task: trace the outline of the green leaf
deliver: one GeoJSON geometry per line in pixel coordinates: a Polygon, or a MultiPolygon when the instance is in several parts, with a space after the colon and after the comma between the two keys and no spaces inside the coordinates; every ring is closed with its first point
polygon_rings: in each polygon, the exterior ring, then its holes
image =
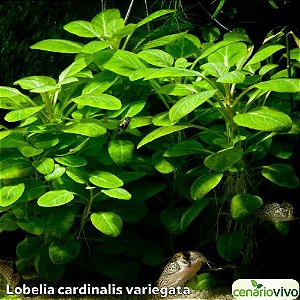
{"type": "Polygon", "coordinates": [[[84,169],[80,168],[70,168],[68,167],[66,171],[66,174],[74,181],[81,184],[86,184],[87,182],[87,173],[84,169]]]}
{"type": "Polygon", "coordinates": [[[39,42],[29,47],[32,49],[42,50],[46,51],[62,53],[78,53],[80,52],[83,45],[83,44],[76,42],[67,40],[59,39],[47,39],[39,42]]]}
{"type": "Polygon", "coordinates": [[[4,131],[0,131],[0,140],[4,139],[6,137],[12,133],[14,131],[10,130],[2,130],[4,131]]]}
{"type": "Polygon", "coordinates": [[[278,185],[283,187],[290,188],[294,189],[299,187],[299,180],[295,173],[291,165],[278,163],[272,165],[266,166],[262,166],[262,174],[265,178],[278,185]]]}
{"type": "Polygon", "coordinates": [[[193,54],[198,55],[198,53],[200,46],[200,42],[198,38],[192,35],[188,34],[185,35],[185,36],[178,40],[173,43],[169,44],[166,45],[166,51],[172,55],[172,57],[177,58],[175,59],[182,58],[187,58],[193,55],[193,54]]]}
{"type": "Polygon", "coordinates": [[[264,75],[273,69],[279,66],[278,64],[267,64],[263,66],[262,66],[259,71],[259,75],[263,76],[264,75]]]}
{"type": "Polygon", "coordinates": [[[61,165],[55,164],[53,172],[45,176],[45,178],[47,181],[51,181],[61,177],[65,172],[65,168],[60,166],[61,165]]]}
{"type": "Polygon", "coordinates": [[[77,239],[72,235],[65,237],[62,239],[56,240],[51,243],[49,247],[49,256],[53,263],[58,264],[65,264],[70,262],[74,259],[76,258],[80,251],[81,245],[79,240],[77,239]]]}
{"type": "Polygon", "coordinates": [[[14,122],[22,120],[27,118],[35,114],[44,108],[44,105],[39,105],[41,106],[31,107],[25,108],[12,111],[8,112],[5,117],[4,119],[8,122],[14,122]]]}
{"type": "Polygon", "coordinates": [[[182,216],[180,223],[180,228],[182,232],[185,232],[188,228],[190,225],[204,208],[209,204],[209,199],[207,198],[203,198],[200,200],[195,202],[186,210],[182,216]]]}
{"type": "Polygon", "coordinates": [[[18,257],[18,258],[22,258],[30,260],[33,260],[37,254],[38,252],[39,246],[41,242],[40,237],[28,237],[28,236],[18,244],[16,248],[16,253],[18,257]]]}
{"type": "Polygon", "coordinates": [[[182,217],[186,210],[186,208],[182,207],[177,207],[175,208],[170,208],[162,210],[160,217],[161,222],[164,226],[170,233],[175,234],[181,233],[181,230],[180,225],[182,217]]]}
{"type": "Polygon", "coordinates": [[[103,109],[112,110],[116,110],[120,109],[122,105],[120,100],[117,98],[111,95],[107,94],[95,94],[91,93],[89,94],[85,94],[72,99],[74,100],[73,101],[79,105],[84,105],[103,109]]]}
{"type": "Polygon", "coordinates": [[[245,233],[243,230],[239,230],[234,232],[226,234],[222,234],[218,236],[217,243],[217,249],[220,256],[224,259],[229,262],[234,260],[235,259],[240,255],[244,245],[245,239],[245,233]]]}
{"type": "Polygon", "coordinates": [[[257,287],[257,282],[255,280],[251,280],[251,283],[253,287],[257,287]]]}
{"type": "Polygon", "coordinates": [[[134,144],[132,142],[125,140],[114,140],[109,143],[108,147],[108,151],[110,156],[114,162],[114,163],[118,165],[122,165],[122,166],[127,164],[131,161],[133,153],[134,148],[134,144]]]}
{"type": "Polygon", "coordinates": [[[36,271],[41,278],[43,278],[51,282],[58,282],[62,277],[64,273],[64,265],[62,264],[54,264],[51,260],[49,256],[49,244],[45,244],[40,247],[38,252],[34,260],[34,266],[36,271]]]}
{"type": "Polygon", "coordinates": [[[27,216],[29,217],[22,218],[17,221],[18,226],[25,231],[29,233],[37,235],[41,235],[44,231],[44,224],[43,220],[38,217],[34,216],[27,216]]]}
{"type": "Polygon", "coordinates": [[[82,57],[75,61],[70,65],[63,71],[61,73],[59,76],[59,82],[62,82],[65,78],[70,77],[77,74],[79,72],[83,70],[88,64],[85,57],[82,57]]]}
{"type": "Polygon", "coordinates": [[[139,148],[148,143],[163,136],[191,127],[192,126],[186,125],[176,125],[172,126],[167,126],[158,128],[153,131],[144,137],[140,142],[137,147],[138,148],[139,148]]]}
{"type": "MultiPolygon", "coordinates": [[[[133,117],[138,114],[138,113],[142,111],[146,104],[146,102],[145,100],[141,100],[139,101],[131,102],[124,112],[124,116],[127,117],[133,117]]],[[[131,120],[130,127],[130,128],[134,128],[132,126],[133,121],[137,120],[136,119],[135,117],[135,120],[131,120]]],[[[137,127],[139,127],[138,125],[137,127]]]]}
{"type": "Polygon", "coordinates": [[[138,53],[137,56],[145,61],[150,64],[155,66],[162,67],[171,67],[173,63],[174,60],[172,56],[166,52],[162,50],[158,49],[148,49],[150,50],[145,50],[138,53]]]}
{"type": "Polygon", "coordinates": [[[82,47],[80,51],[81,52],[89,54],[93,54],[109,47],[110,46],[109,42],[105,41],[92,41],[82,47]]]}
{"type": "Polygon", "coordinates": [[[136,54],[129,51],[123,50],[117,50],[110,59],[103,64],[103,67],[115,73],[125,76],[129,76],[135,72],[137,70],[142,69],[146,69],[146,67],[140,60],[136,54]]]}
{"type": "Polygon", "coordinates": [[[137,23],[137,27],[139,27],[146,24],[147,23],[164,15],[174,12],[174,10],[170,9],[163,9],[165,10],[160,10],[153,13],[148,16],[140,21],[140,22],[137,23]]]}
{"type": "Polygon", "coordinates": [[[242,83],[245,79],[246,78],[244,72],[243,72],[239,70],[234,70],[236,71],[229,72],[229,73],[222,76],[217,79],[217,82],[224,83],[242,83]]]}
{"type": "Polygon", "coordinates": [[[184,141],[176,144],[165,151],[163,155],[165,157],[174,157],[178,156],[187,155],[198,153],[203,151],[204,149],[203,145],[196,141],[190,140],[188,141],[184,141]]]}
{"type": "Polygon", "coordinates": [[[111,173],[104,171],[98,171],[93,174],[93,175],[89,177],[90,182],[99,187],[106,188],[117,188],[123,185],[123,181],[116,176],[111,173]]]}
{"type": "Polygon", "coordinates": [[[48,132],[50,133],[47,133],[37,134],[31,137],[30,138],[30,142],[34,147],[42,149],[48,149],[58,144],[60,140],[57,136],[58,135],[48,132]]]}
{"type": "Polygon", "coordinates": [[[33,173],[33,171],[32,164],[28,161],[24,160],[20,160],[8,159],[4,161],[1,161],[1,166],[0,179],[7,179],[18,178],[27,177],[33,173]]]}
{"type": "Polygon", "coordinates": [[[30,76],[28,77],[24,77],[14,82],[14,85],[20,85],[22,89],[31,90],[45,85],[54,86],[56,85],[56,81],[52,78],[47,76],[30,76]]]}
{"type": "Polygon", "coordinates": [[[292,121],[289,116],[282,112],[271,108],[262,106],[251,110],[245,113],[234,116],[233,120],[237,125],[257,130],[266,131],[289,131],[292,127],[292,121]]]}
{"type": "Polygon", "coordinates": [[[179,120],[194,110],[203,103],[210,98],[216,93],[216,90],[208,90],[210,91],[205,91],[192,95],[187,96],[181,99],[172,106],[169,112],[169,116],[172,123],[173,124],[177,123],[179,120]]]}
{"type": "Polygon", "coordinates": [[[252,65],[250,64],[255,64],[264,60],[271,56],[276,52],[286,47],[282,45],[270,45],[268,46],[267,46],[255,53],[251,59],[250,59],[246,65],[247,66],[252,65]]]}
{"type": "Polygon", "coordinates": [[[78,36],[83,37],[91,38],[96,37],[101,37],[101,33],[98,27],[90,22],[81,20],[77,20],[79,21],[73,21],[65,25],[63,28],[67,31],[78,36]]]}
{"type": "Polygon", "coordinates": [[[170,162],[163,158],[162,153],[163,152],[156,152],[152,157],[152,164],[153,164],[155,169],[161,173],[166,174],[173,172],[176,168],[170,162]]]}
{"type": "Polygon", "coordinates": [[[105,9],[95,16],[91,21],[92,24],[96,25],[99,31],[103,37],[109,37],[108,33],[108,24],[110,20],[118,19],[121,17],[120,12],[118,9],[105,9]]]}
{"type": "Polygon", "coordinates": [[[65,190],[57,190],[53,191],[50,191],[44,194],[43,196],[39,197],[38,202],[37,202],[39,206],[44,207],[54,207],[58,206],[63,205],[70,202],[72,199],[73,201],[74,196],[72,192],[65,190]]]}
{"type": "Polygon", "coordinates": [[[195,200],[199,200],[204,197],[204,196],[218,185],[224,175],[221,173],[211,173],[213,174],[208,174],[200,176],[199,178],[195,180],[191,187],[190,192],[191,197],[195,200]]]}
{"type": "Polygon", "coordinates": [[[33,165],[38,172],[42,174],[47,175],[53,172],[54,168],[54,160],[51,158],[43,158],[40,160],[34,161],[32,165],[33,165]]]}
{"type": "Polygon", "coordinates": [[[200,66],[201,68],[201,69],[205,70],[208,74],[213,76],[217,78],[218,78],[227,74],[228,74],[229,70],[228,69],[224,64],[225,63],[219,62],[212,62],[210,63],[206,63],[200,66]]]}
{"type": "Polygon", "coordinates": [[[26,157],[32,157],[40,154],[45,151],[42,149],[38,149],[29,145],[20,145],[22,146],[18,147],[19,151],[26,157]]]}
{"type": "Polygon", "coordinates": [[[118,236],[121,232],[123,225],[122,219],[116,214],[112,212],[97,212],[99,213],[95,213],[91,214],[90,218],[92,223],[98,230],[107,235],[114,237],[118,236]]]}
{"type": "Polygon", "coordinates": [[[80,121],[67,126],[61,131],[68,133],[80,134],[81,135],[91,137],[96,137],[104,135],[106,133],[106,129],[101,125],[103,125],[100,121],[91,119],[86,119],[88,120],[80,120],[80,121]]]}
{"type": "Polygon", "coordinates": [[[115,189],[101,190],[101,192],[112,198],[124,200],[130,200],[131,198],[131,194],[126,190],[122,188],[113,188],[115,189]]]}
{"type": "Polygon", "coordinates": [[[270,91],[288,93],[295,93],[300,92],[300,79],[299,79],[280,78],[282,79],[276,79],[258,83],[254,85],[259,89],[266,91],[270,91]]]}
{"type": "Polygon", "coordinates": [[[201,291],[206,290],[213,290],[218,284],[218,279],[215,274],[209,273],[202,273],[197,276],[197,280],[196,284],[192,284],[194,283],[191,281],[187,283],[187,286],[192,289],[195,290],[201,291]]]}
{"type": "Polygon", "coordinates": [[[90,80],[87,85],[86,84],[82,91],[82,95],[92,94],[94,95],[101,94],[114,84],[118,78],[118,76],[114,73],[107,70],[105,70],[95,75],[93,80],[90,80]]]}
{"type": "Polygon", "coordinates": [[[155,126],[171,126],[172,124],[169,118],[169,112],[163,112],[158,114],[153,117],[152,122],[155,126]]]}
{"type": "Polygon", "coordinates": [[[189,70],[181,68],[170,67],[166,67],[161,69],[155,70],[149,74],[145,76],[144,80],[155,79],[153,78],[172,77],[176,77],[195,76],[201,76],[201,73],[193,70],[189,70]]]}
{"type": "Polygon", "coordinates": [[[17,229],[18,229],[17,221],[17,217],[12,213],[3,213],[0,217],[0,233],[3,231],[14,231],[17,229]]]}
{"type": "Polygon", "coordinates": [[[58,237],[56,238],[61,238],[67,234],[71,229],[73,225],[76,216],[74,211],[69,208],[71,207],[64,206],[60,206],[58,207],[57,207],[52,211],[47,214],[46,224],[45,227],[45,231],[53,236],[58,237]]]}
{"type": "Polygon", "coordinates": [[[172,43],[186,35],[186,33],[184,32],[180,32],[182,33],[179,33],[168,35],[152,40],[144,45],[142,48],[144,50],[148,49],[155,48],[166,45],[170,43],[172,43]]]}
{"type": "Polygon", "coordinates": [[[230,206],[230,211],[232,218],[238,222],[243,223],[248,223],[252,221],[255,216],[255,212],[257,208],[264,204],[263,203],[262,199],[258,196],[247,194],[244,194],[240,195],[236,195],[231,199],[230,206]]]}
{"type": "Polygon", "coordinates": [[[171,83],[163,86],[159,89],[158,88],[157,93],[162,94],[178,96],[185,96],[190,95],[197,92],[197,91],[194,86],[195,85],[189,84],[183,84],[175,83],[171,83]]]}
{"type": "MultiPolygon", "coordinates": [[[[234,43],[232,43],[228,45],[224,46],[211,54],[208,57],[208,62],[214,63],[219,62],[223,63],[228,70],[233,66],[237,64],[240,60],[247,56],[248,50],[247,52],[247,47],[244,43],[238,42],[234,43]]],[[[217,45],[219,44],[214,44],[217,45]]],[[[204,52],[202,55],[203,56],[204,52]]]]}
{"type": "Polygon", "coordinates": [[[65,155],[67,156],[56,157],[54,158],[56,162],[57,162],[62,165],[70,167],[78,167],[86,165],[87,163],[86,159],[84,157],[77,155],[65,155]]]}
{"type": "Polygon", "coordinates": [[[25,189],[25,185],[24,183],[20,183],[18,184],[3,186],[0,190],[0,205],[1,207],[5,207],[10,205],[17,201],[22,195],[25,189]]]}
{"type": "Polygon", "coordinates": [[[217,172],[221,172],[221,173],[229,169],[232,165],[241,160],[243,153],[243,149],[239,147],[233,147],[235,148],[225,149],[212,154],[205,158],[204,163],[205,166],[210,169],[217,172]]]}
{"type": "Polygon", "coordinates": [[[39,180],[30,178],[28,179],[24,179],[23,182],[25,185],[25,192],[24,192],[19,200],[21,202],[27,202],[37,198],[44,194],[45,190],[45,184],[39,180]]]}

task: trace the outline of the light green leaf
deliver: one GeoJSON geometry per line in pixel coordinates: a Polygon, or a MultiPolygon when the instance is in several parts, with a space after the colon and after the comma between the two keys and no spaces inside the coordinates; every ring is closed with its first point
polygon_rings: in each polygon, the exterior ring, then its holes
{"type": "Polygon", "coordinates": [[[204,197],[204,196],[218,185],[224,175],[221,173],[211,173],[213,174],[208,174],[200,176],[199,178],[195,180],[191,187],[190,192],[191,197],[195,200],[199,200],[204,197]]]}
{"type": "Polygon", "coordinates": [[[298,188],[299,186],[299,180],[295,173],[293,169],[290,165],[286,164],[277,163],[272,165],[266,166],[262,166],[262,175],[269,180],[274,183],[280,186],[288,188],[298,188]]]}
{"type": "Polygon", "coordinates": [[[217,78],[218,78],[225,75],[229,72],[227,67],[221,62],[213,62],[209,63],[206,63],[200,66],[201,68],[201,69],[205,70],[208,74],[213,76],[217,78]]]}
{"type": "Polygon", "coordinates": [[[87,163],[86,159],[84,157],[77,155],[65,155],[67,156],[56,157],[54,158],[56,162],[57,162],[62,165],[69,167],[78,167],[86,165],[87,163]]]}
{"type": "Polygon", "coordinates": [[[42,207],[54,207],[66,204],[73,200],[74,196],[72,192],[65,190],[57,190],[53,191],[50,191],[46,193],[38,199],[37,204],[42,207]]]}
{"type": "Polygon", "coordinates": [[[262,106],[251,110],[245,113],[234,116],[233,120],[237,125],[257,130],[266,131],[289,131],[292,127],[292,121],[289,116],[282,112],[271,108],[262,106]]]}
{"type": "Polygon", "coordinates": [[[161,69],[155,70],[146,76],[145,76],[144,80],[155,79],[153,78],[172,77],[177,77],[196,76],[200,76],[201,78],[201,73],[193,70],[189,70],[180,68],[171,67],[167,67],[161,69]]]}
{"type": "Polygon", "coordinates": [[[83,45],[83,44],[80,43],[67,40],[59,39],[47,39],[39,42],[29,47],[32,49],[35,49],[53,52],[64,53],[78,53],[80,52],[83,45]]]}
{"type": "Polygon", "coordinates": [[[88,64],[85,57],[82,57],[75,61],[64,70],[59,76],[59,82],[62,82],[65,78],[70,77],[74,75],[84,69],[88,64]]]}
{"type": "Polygon", "coordinates": [[[110,156],[114,162],[115,164],[120,165],[122,166],[127,164],[131,161],[133,153],[134,148],[134,144],[130,141],[124,140],[114,140],[109,143],[108,147],[108,151],[110,156]]]}
{"type": "Polygon", "coordinates": [[[61,177],[65,172],[65,168],[60,166],[61,165],[55,164],[54,169],[52,173],[45,176],[45,178],[47,181],[51,181],[61,177]]]}
{"type": "Polygon", "coordinates": [[[255,53],[251,59],[250,59],[246,65],[247,66],[253,64],[255,64],[264,60],[271,56],[276,52],[286,47],[282,45],[270,45],[268,46],[267,46],[255,53]]]}
{"type": "Polygon", "coordinates": [[[267,64],[263,66],[259,69],[259,75],[263,76],[264,75],[273,69],[279,66],[277,65],[279,64],[267,64]]]}
{"type": "Polygon", "coordinates": [[[172,56],[166,52],[162,50],[158,49],[148,49],[150,50],[145,50],[138,53],[137,56],[145,61],[150,64],[155,66],[164,67],[171,67],[173,63],[174,60],[172,56]]]}
{"type": "Polygon", "coordinates": [[[245,79],[246,78],[244,73],[243,72],[239,70],[234,70],[236,71],[229,72],[229,73],[224,75],[217,79],[217,82],[224,83],[242,83],[245,79]]]}
{"type": "Polygon", "coordinates": [[[19,151],[26,157],[32,157],[40,154],[45,150],[41,149],[38,149],[32,146],[28,145],[20,145],[22,146],[18,147],[19,151]]]}
{"type": "Polygon", "coordinates": [[[4,131],[0,131],[0,140],[4,139],[6,137],[12,133],[14,132],[11,130],[2,130],[4,131]]]}
{"type": "Polygon", "coordinates": [[[245,233],[243,230],[239,230],[231,233],[220,234],[217,240],[217,249],[220,256],[227,261],[230,262],[232,261],[240,255],[244,245],[245,239],[245,233]]]}
{"type": "Polygon", "coordinates": [[[117,98],[111,95],[105,94],[100,94],[96,93],[98,94],[87,94],[79,96],[73,99],[74,102],[80,105],[84,105],[103,109],[112,110],[116,110],[120,109],[122,105],[120,100],[117,98]]]}
{"type": "Polygon", "coordinates": [[[106,188],[117,188],[123,185],[123,181],[119,178],[113,174],[105,171],[98,171],[89,177],[90,182],[99,187],[106,188]]]}
{"type": "Polygon", "coordinates": [[[180,119],[188,114],[194,110],[203,103],[210,98],[216,93],[216,90],[207,90],[209,91],[204,91],[196,94],[187,96],[181,99],[172,106],[169,112],[169,116],[172,123],[173,124],[174,124],[180,120],[180,119]]]}
{"type": "Polygon", "coordinates": [[[186,210],[182,216],[180,223],[180,228],[182,232],[186,231],[187,229],[194,220],[204,208],[208,205],[209,201],[209,199],[208,198],[204,198],[200,200],[195,202],[186,210]]]}
{"type": "Polygon", "coordinates": [[[236,195],[231,199],[230,206],[230,211],[232,218],[238,222],[243,223],[248,223],[252,221],[255,216],[255,213],[256,209],[263,205],[263,201],[262,200],[259,196],[247,194],[244,194],[240,195],[236,195]]]}
{"type": "Polygon", "coordinates": [[[241,160],[243,153],[243,149],[239,147],[234,147],[236,148],[226,149],[222,150],[212,154],[205,158],[204,163],[205,166],[210,169],[217,172],[221,172],[221,173],[227,170],[234,164],[240,160],[241,160]]]}
{"type": "Polygon", "coordinates": [[[82,91],[82,95],[92,94],[97,95],[97,94],[101,94],[114,84],[118,78],[118,76],[114,73],[107,70],[105,70],[95,75],[93,80],[89,81],[87,85],[84,87],[82,91]]]}
{"type": "Polygon", "coordinates": [[[163,112],[158,114],[153,117],[152,122],[155,126],[171,126],[172,124],[169,118],[169,112],[163,112]]]}
{"type": "Polygon", "coordinates": [[[281,79],[276,79],[258,83],[259,84],[255,84],[255,87],[266,91],[270,91],[288,93],[295,93],[300,92],[300,79],[295,79],[283,78],[281,79]]]}
{"type": "Polygon", "coordinates": [[[195,85],[189,84],[183,84],[175,83],[171,83],[163,86],[159,89],[156,92],[160,94],[172,95],[177,96],[185,96],[190,95],[197,92],[197,91],[194,86],[195,85]]]}
{"type": "Polygon", "coordinates": [[[61,131],[68,133],[80,134],[81,135],[91,137],[97,137],[105,134],[107,129],[103,127],[101,122],[97,120],[89,119],[86,120],[82,120],[73,124],[67,126],[61,131]]]}
{"type": "Polygon", "coordinates": [[[45,85],[54,86],[56,85],[56,81],[52,78],[47,76],[28,76],[30,77],[25,77],[14,82],[14,85],[20,85],[22,89],[31,90],[45,85]]]}
{"type": "Polygon", "coordinates": [[[176,169],[175,166],[174,166],[162,156],[162,152],[156,152],[152,157],[152,164],[153,164],[155,169],[161,173],[164,174],[168,174],[172,172],[176,169]]]}
{"type": "Polygon", "coordinates": [[[112,198],[124,200],[130,200],[131,198],[131,194],[126,190],[122,188],[112,188],[114,189],[101,190],[101,192],[112,198]]]}
{"type": "Polygon", "coordinates": [[[129,76],[133,74],[136,70],[142,69],[146,69],[146,67],[140,60],[136,54],[129,51],[123,50],[117,50],[109,60],[105,62],[102,66],[106,69],[107,69],[115,73],[125,76],[129,76]]]}
{"type": "MultiPolygon", "coordinates": [[[[138,114],[138,113],[142,111],[146,104],[146,101],[144,100],[139,100],[141,101],[131,102],[128,106],[128,107],[124,112],[124,116],[127,117],[133,117],[138,114]]],[[[131,122],[130,125],[131,128],[132,123],[131,122]]],[[[132,122],[134,120],[130,121],[132,122]]]]}
{"type": "Polygon", "coordinates": [[[165,151],[163,155],[165,157],[174,157],[178,156],[187,155],[198,153],[203,151],[204,149],[203,145],[196,141],[191,140],[189,141],[184,141],[176,144],[165,151]]]}
{"type": "Polygon", "coordinates": [[[87,21],[79,20],[77,21],[73,21],[65,25],[63,28],[67,31],[78,36],[83,37],[91,38],[96,37],[101,37],[101,33],[99,29],[96,25],[89,22],[87,21]]]}
{"type": "Polygon", "coordinates": [[[177,58],[175,59],[182,58],[187,58],[193,55],[198,55],[199,50],[200,46],[200,42],[198,38],[195,36],[188,34],[186,34],[186,35],[173,43],[170,43],[166,45],[166,51],[172,55],[172,57],[177,58]]]}
{"type": "Polygon", "coordinates": [[[121,232],[123,225],[122,218],[121,220],[120,216],[112,212],[97,212],[99,213],[95,213],[91,214],[90,218],[93,225],[100,231],[108,236],[117,237],[121,232]]]}
{"type": "Polygon", "coordinates": [[[42,174],[47,175],[53,172],[54,168],[54,160],[51,158],[43,158],[40,160],[34,161],[32,164],[36,170],[42,174]]]}
{"type": "Polygon", "coordinates": [[[11,111],[7,113],[4,119],[8,122],[14,122],[22,120],[27,118],[35,114],[44,108],[44,105],[39,105],[41,106],[31,107],[25,108],[11,111]]]}
{"type": "Polygon", "coordinates": [[[81,52],[91,54],[98,52],[109,47],[111,45],[106,41],[92,41],[82,47],[80,51],[81,52]]]}
{"type": "Polygon", "coordinates": [[[172,43],[186,35],[186,33],[184,32],[180,32],[182,33],[173,34],[165,36],[162,37],[154,40],[152,40],[144,45],[142,48],[144,50],[148,49],[155,48],[166,45],[170,43],[172,43]]]}
{"type": "Polygon", "coordinates": [[[167,126],[158,128],[153,131],[144,137],[140,142],[137,147],[138,148],[139,148],[148,143],[163,136],[191,127],[192,126],[186,125],[177,125],[173,126],[167,126]]]}
{"type": "Polygon", "coordinates": [[[49,255],[53,263],[58,264],[65,264],[70,262],[74,259],[76,258],[80,251],[81,246],[80,241],[73,236],[74,235],[70,235],[62,239],[58,239],[52,242],[49,247],[49,255]]]}
{"type": "Polygon", "coordinates": [[[24,183],[20,183],[18,184],[3,186],[0,190],[0,205],[1,207],[5,207],[10,205],[17,201],[22,195],[25,189],[25,185],[24,183]]]}
{"type": "Polygon", "coordinates": [[[105,9],[95,16],[91,21],[92,24],[96,26],[103,37],[109,37],[108,30],[108,25],[109,21],[114,19],[118,19],[121,17],[120,12],[118,9],[105,9]]]}

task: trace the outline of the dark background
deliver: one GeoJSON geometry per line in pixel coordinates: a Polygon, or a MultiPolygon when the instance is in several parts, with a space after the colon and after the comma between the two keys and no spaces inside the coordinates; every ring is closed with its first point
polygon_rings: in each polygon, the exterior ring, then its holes
{"type": "MultiPolygon", "coordinates": [[[[0,85],[13,86],[13,82],[20,78],[31,75],[45,75],[53,77],[57,77],[60,72],[72,62],[73,55],[46,52],[29,49],[29,46],[41,40],[49,38],[59,38],[76,40],[76,37],[63,30],[65,24],[74,20],[89,20],[101,11],[101,0],[63,1],[56,0],[48,1],[13,1],[1,0],[0,5],[0,85]]],[[[179,16],[194,27],[190,31],[197,36],[197,30],[205,25],[212,25],[218,27],[222,34],[227,32],[225,28],[231,29],[238,27],[244,28],[255,44],[257,49],[269,31],[277,32],[285,27],[285,32],[292,30],[299,38],[299,0],[277,0],[278,9],[273,8],[267,0],[255,0],[251,1],[239,0],[228,0],[216,19],[222,26],[210,18],[217,6],[218,1],[204,0],[199,1],[183,0],[182,5],[184,13],[179,16]]],[[[264,267],[267,278],[292,278],[300,280],[300,248],[299,241],[300,225],[299,220],[290,223],[290,232],[284,240],[261,240],[257,264],[252,269],[264,267]]],[[[295,215],[300,217],[300,190],[274,189],[266,184],[262,193],[276,202],[289,201],[295,206],[295,215]]],[[[0,258],[11,257],[15,250],[15,245],[24,238],[21,230],[13,233],[0,233],[0,258]]],[[[133,22],[145,17],[144,1],[135,0],[130,17],[133,22]]],[[[119,8],[123,17],[126,14],[130,1],[120,0],[111,1],[107,0],[107,8],[119,8]]],[[[150,12],[163,8],[173,8],[174,0],[168,1],[147,1],[152,3],[149,8],[150,12]]],[[[296,173],[300,178],[299,157],[299,138],[295,143],[295,154],[290,163],[294,166],[296,173]]],[[[262,226],[258,228],[258,239],[260,239],[259,230],[263,230],[262,226]]],[[[3,111],[1,117],[1,123],[6,125],[3,120],[3,111]]],[[[203,249],[206,251],[210,253],[211,249],[203,249]]],[[[187,245],[188,241],[182,240],[187,245]]]]}

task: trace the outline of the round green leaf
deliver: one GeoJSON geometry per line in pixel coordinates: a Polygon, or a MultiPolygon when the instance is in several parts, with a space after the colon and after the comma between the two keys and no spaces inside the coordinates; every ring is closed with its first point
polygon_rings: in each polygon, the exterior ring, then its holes
{"type": "Polygon", "coordinates": [[[34,258],[37,254],[41,240],[39,237],[27,237],[17,245],[16,250],[17,256],[20,258],[28,259],[29,260],[34,259],[34,258]]]}
{"type": "Polygon", "coordinates": [[[128,164],[131,161],[133,153],[134,148],[134,144],[132,142],[125,140],[114,140],[109,143],[108,147],[108,151],[110,156],[116,165],[124,165],[128,164]]]}
{"type": "Polygon", "coordinates": [[[112,188],[114,189],[102,190],[101,191],[101,192],[112,198],[114,198],[124,200],[130,200],[131,198],[131,194],[126,190],[122,188],[112,188]]]}
{"type": "Polygon", "coordinates": [[[208,174],[200,176],[199,178],[195,180],[191,187],[190,192],[191,197],[195,200],[199,200],[203,197],[214,188],[218,185],[224,175],[221,173],[215,173],[213,174],[208,174]]]}
{"type": "Polygon", "coordinates": [[[3,231],[14,231],[18,228],[17,221],[17,217],[12,213],[5,213],[0,216],[0,233],[3,231]]]}
{"type": "Polygon", "coordinates": [[[220,256],[227,261],[232,261],[240,255],[244,245],[245,239],[245,233],[243,230],[239,230],[228,234],[222,234],[218,237],[217,242],[217,249],[220,256]]]}
{"type": "Polygon", "coordinates": [[[57,164],[55,164],[53,172],[45,176],[45,178],[47,181],[51,181],[61,177],[65,172],[66,169],[57,164]]]}
{"type": "Polygon", "coordinates": [[[266,131],[289,131],[292,127],[292,121],[289,116],[282,112],[274,109],[262,106],[247,112],[248,113],[240,114],[233,117],[234,121],[237,125],[257,130],[266,131]]]}
{"type": "Polygon", "coordinates": [[[291,166],[287,164],[283,164],[277,163],[279,164],[275,164],[267,166],[262,166],[262,175],[269,180],[274,183],[280,186],[282,186],[288,188],[298,188],[299,186],[299,180],[291,166]]]}
{"type": "Polygon", "coordinates": [[[22,218],[17,221],[18,226],[25,231],[29,233],[37,235],[41,235],[43,233],[44,229],[44,224],[43,220],[38,217],[34,216],[27,216],[29,217],[22,218]]]}
{"type": "Polygon", "coordinates": [[[258,196],[246,194],[242,194],[244,195],[238,195],[234,196],[231,200],[230,207],[230,211],[232,218],[238,222],[243,223],[248,223],[252,221],[255,214],[255,210],[262,205],[263,205],[263,203],[262,199],[258,196]]]}
{"type": "Polygon", "coordinates": [[[25,189],[25,185],[24,183],[20,183],[18,184],[3,186],[0,190],[0,205],[1,207],[5,207],[10,205],[17,201],[22,195],[25,189]]]}
{"type": "Polygon", "coordinates": [[[33,165],[38,172],[45,175],[52,173],[54,169],[54,160],[51,158],[42,158],[41,160],[35,161],[34,160],[33,165]]]}
{"type": "Polygon", "coordinates": [[[241,159],[243,154],[243,149],[239,147],[234,147],[236,148],[226,149],[222,150],[216,153],[214,153],[205,158],[204,163],[205,166],[210,169],[217,172],[223,172],[229,169],[230,167],[241,159]]]}
{"type": "Polygon", "coordinates": [[[25,185],[25,191],[22,195],[19,200],[21,202],[27,202],[37,198],[44,194],[45,190],[45,184],[39,180],[29,178],[31,179],[24,179],[23,182],[25,185]]]}
{"type": "Polygon", "coordinates": [[[101,122],[97,120],[82,120],[79,122],[77,122],[67,126],[61,131],[68,133],[80,134],[81,135],[91,137],[97,137],[105,134],[107,129],[103,127],[101,122]]]}
{"type": "Polygon", "coordinates": [[[73,236],[70,236],[66,237],[62,238],[64,239],[59,239],[52,242],[49,247],[49,256],[53,263],[58,264],[64,264],[68,263],[74,259],[78,255],[80,251],[81,245],[78,239],[77,239],[73,236]]]}
{"type": "Polygon", "coordinates": [[[89,178],[90,182],[94,184],[99,187],[106,188],[117,188],[123,185],[123,181],[116,176],[111,173],[104,171],[97,171],[89,178]]]}
{"type": "Polygon", "coordinates": [[[94,213],[90,216],[92,224],[100,231],[105,234],[114,237],[118,236],[121,232],[123,224],[122,220],[119,215],[116,214],[112,212],[101,212],[97,213],[94,213]]]}
{"type": "Polygon", "coordinates": [[[46,193],[38,199],[38,205],[44,207],[53,207],[63,205],[71,201],[74,197],[73,193],[69,191],[65,190],[57,190],[55,191],[50,191],[46,193]]]}

